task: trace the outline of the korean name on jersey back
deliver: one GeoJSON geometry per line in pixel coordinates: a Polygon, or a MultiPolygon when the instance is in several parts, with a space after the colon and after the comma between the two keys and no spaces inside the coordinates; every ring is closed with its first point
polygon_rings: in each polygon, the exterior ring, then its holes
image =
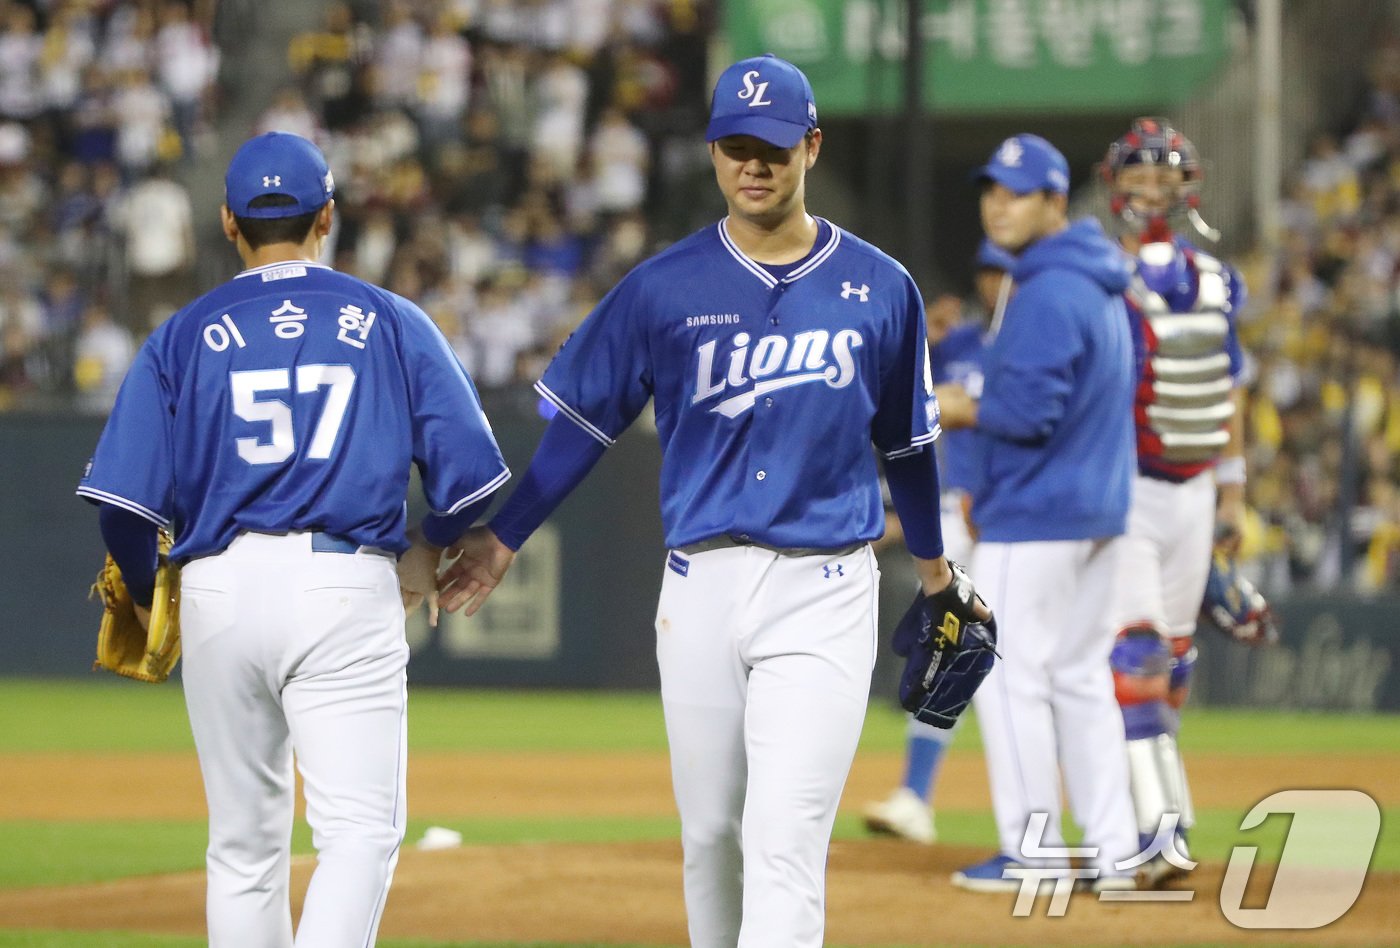
{"type": "Polygon", "coordinates": [[[451,514],[494,490],[509,477],[470,380],[427,314],[406,299],[317,264],[256,267],[196,300],[159,327],[143,346],[124,384],[79,494],[129,509],[177,532],[173,557],[183,559],[220,551],[240,531],[324,530],[366,545],[399,551],[406,546],[404,502],[410,466],[417,460],[431,509],[451,514]],[[132,426],[150,427],[152,419],[164,419],[152,435],[136,440],[132,426]]]}

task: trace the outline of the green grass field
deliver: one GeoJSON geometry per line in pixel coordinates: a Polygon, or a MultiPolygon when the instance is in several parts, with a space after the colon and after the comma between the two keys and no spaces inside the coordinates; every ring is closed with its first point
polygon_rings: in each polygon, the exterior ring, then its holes
{"type": "MultiPolygon", "coordinates": [[[[662,751],[666,745],[659,700],[654,694],[540,693],[414,689],[410,701],[410,749],[415,752],[490,751],[662,751]]],[[[142,687],[121,681],[43,682],[0,679],[0,753],[194,752],[179,687],[142,687]]],[[[6,844],[0,851],[0,888],[81,883],[139,875],[200,870],[206,832],[202,821],[165,820],[118,823],[91,821],[0,821],[6,844]]],[[[1395,716],[1356,716],[1189,710],[1182,733],[1184,752],[1230,753],[1241,756],[1346,753],[1400,757],[1400,723],[1395,716]]],[[[601,842],[675,838],[679,828],[675,817],[603,818],[462,819],[440,814],[411,814],[407,838],[416,838],[427,825],[445,825],[463,832],[465,845],[546,841],[601,842]]],[[[1199,811],[1192,847],[1207,860],[1241,842],[1260,846],[1262,859],[1279,852],[1287,825],[1274,819],[1246,835],[1239,830],[1240,809],[1199,811]]],[[[0,916],[0,948],[125,948],[136,945],[175,948],[202,944],[196,939],[127,934],[8,931],[0,916]]],[[[965,811],[939,809],[940,840],[950,843],[993,847],[996,836],[990,810],[965,811]]],[[[899,752],[904,742],[904,717],[892,707],[876,706],[869,711],[861,752],[899,752]]],[[[1386,819],[1372,868],[1400,871],[1400,837],[1386,819]]],[[[975,719],[959,735],[952,754],[978,754],[975,719]]],[[[468,948],[465,943],[382,940],[385,948],[468,948]]],[[[863,833],[855,816],[843,811],[836,828],[837,838],[859,838],[863,833]]],[[[310,853],[309,831],[299,823],[293,840],[296,852],[310,853]]],[[[469,948],[574,948],[579,945],[497,945],[477,942],[469,948]]]]}

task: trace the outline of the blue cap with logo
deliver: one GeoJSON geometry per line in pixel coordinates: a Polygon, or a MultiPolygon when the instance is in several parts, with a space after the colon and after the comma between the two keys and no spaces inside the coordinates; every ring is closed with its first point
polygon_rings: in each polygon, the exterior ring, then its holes
{"type": "Polygon", "coordinates": [[[298,135],[280,132],[268,132],[248,140],[240,147],[228,165],[225,178],[227,206],[236,217],[270,219],[299,216],[318,210],[334,196],[334,181],[323,154],[312,142],[298,135]],[[251,207],[250,202],[263,195],[282,195],[293,199],[293,203],[264,207],[251,207]]]}
{"type": "Polygon", "coordinates": [[[709,143],[726,136],[749,135],[781,148],[794,147],[809,130],[817,127],[817,113],[812,89],[805,75],[793,64],[771,54],[738,61],[726,69],[717,82],[713,93],[706,139],[709,143]]]}
{"type": "Polygon", "coordinates": [[[1003,141],[987,163],[976,171],[976,179],[984,182],[989,180],[1001,184],[1019,196],[1040,190],[1064,194],[1069,191],[1069,171],[1068,164],[1063,154],[1043,137],[1023,132],[1003,141]]]}

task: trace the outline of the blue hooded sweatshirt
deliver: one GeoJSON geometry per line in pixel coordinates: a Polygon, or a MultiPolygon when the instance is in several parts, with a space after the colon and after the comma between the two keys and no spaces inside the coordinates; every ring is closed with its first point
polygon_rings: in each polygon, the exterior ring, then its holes
{"type": "Polygon", "coordinates": [[[1114,536],[1124,533],[1136,463],[1133,427],[1133,357],[1130,326],[1122,295],[1131,275],[1123,255],[1094,219],[1084,219],[1027,247],[1019,256],[1013,274],[1017,286],[999,332],[985,356],[985,386],[979,403],[974,453],[973,517],[982,540],[996,542],[1079,540],[1114,536]]]}

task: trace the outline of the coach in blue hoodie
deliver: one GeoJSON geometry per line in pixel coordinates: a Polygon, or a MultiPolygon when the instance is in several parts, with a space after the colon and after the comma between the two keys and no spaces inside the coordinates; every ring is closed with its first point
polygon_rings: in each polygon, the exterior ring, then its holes
{"type": "Polygon", "coordinates": [[[1133,351],[1122,294],[1130,279],[1123,256],[1094,220],[1067,221],[1068,166],[1063,156],[1045,139],[1024,133],[1005,140],[979,174],[983,226],[992,242],[1017,256],[1013,274],[1017,289],[985,358],[983,395],[976,401],[940,388],[944,425],[973,424],[973,518],[980,535],[971,570],[998,619],[1002,658],[975,696],[1000,839],[998,855],[953,874],[954,884],[976,891],[1015,891],[1020,884],[1019,866],[1074,876],[1099,889],[1132,887],[1132,867],[1121,865],[1137,854],[1137,831],[1131,802],[1123,728],[1117,709],[1108,659],[1115,635],[1107,607],[1117,585],[1117,549],[1125,528],[1135,463],[1132,420],[1133,351]],[[1062,850],[1060,771],[1074,816],[1095,856],[1079,868],[1045,850],[1062,850]]]}

